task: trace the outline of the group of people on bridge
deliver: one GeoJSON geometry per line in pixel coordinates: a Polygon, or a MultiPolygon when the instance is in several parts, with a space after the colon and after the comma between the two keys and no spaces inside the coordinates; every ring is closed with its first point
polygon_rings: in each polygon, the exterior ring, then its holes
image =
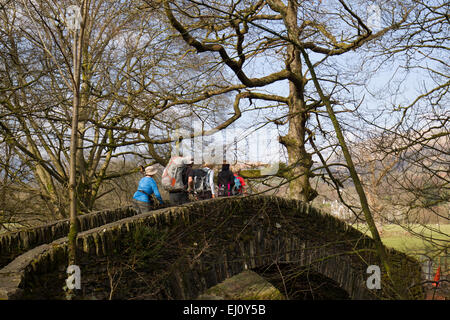
{"type": "MultiPolygon", "coordinates": [[[[215,183],[215,175],[213,165],[203,164],[199,166],[194,165],[193,160],[189,157],[174,156],[170,160],[163,172],[161,180],[161,187],[168,192],[170,205],[180,205],[195,200],[202,200],[214,198],[241,195],[246,195],[247,193],[245,180],[240,175],[240,170],[238,167],[234,168],[234,173],[230,168],[230,164],[224,162],[217,176],[217,183],[215,183]]],[[[167,205],[162,198],[154,177],[158,171],[155,165],[145,167],[141,167],[141,173],[145,176],[139,180],[138,188],[133,197],[133,206],[140,212],[146,212],[162,205],[167,205]]]]}

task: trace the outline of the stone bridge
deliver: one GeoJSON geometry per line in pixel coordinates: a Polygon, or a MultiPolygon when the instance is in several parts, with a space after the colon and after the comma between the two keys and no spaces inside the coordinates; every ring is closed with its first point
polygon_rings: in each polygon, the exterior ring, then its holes
{"type": "MultiPolygon", "coordinates": [[[[267,196],[250,196],[213,199],[138,214],[130,207],[86,215],[79,217],[82,230],[77,237],[79,264],[81,271],[81,288],[78,295],[83,299],[194,299],[207,289],[247,269],[253,270],[265,278],[291,299],[295,299],[295,283],[303,274],[320,275],[321,281],[331,283],[352,299],[392,299],[392,289],[382,267],[382,290],[369,290],[366,285],[368,264],[382,266],[375,252],[374,241],[340,220],[299,201],[267,196]]],[[[67,234],[68,221],[61,221],[49,225],[0,237],[0,294],[0,299],[65,299],[64,290],[68,257],[67,234]]],[[[421,298],[422,294],[419,263],[404,254],[388,249],[389,256],[395,267],[393,275],[402,281],[402,286],[411,298],[421,298]]]]}

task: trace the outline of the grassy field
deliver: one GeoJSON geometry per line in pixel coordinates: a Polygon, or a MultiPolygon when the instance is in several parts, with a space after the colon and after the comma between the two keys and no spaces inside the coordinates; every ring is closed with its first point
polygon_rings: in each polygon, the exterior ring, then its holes
{"type": "MultiPolygon", "coordinates": [[[[379,230],[383,243],[387,246],[403,252],[416,258],[421,259],[424,254],[428,256],[433,257],[436,262],[442,259],[446,256],[444,249],[446,246],[448,249],[450,242],[450,224],[442,224],[440,225],[410,225],[409,228],[411,232],[397,225],[384,225],[379,230]],[[420,236],[422,236],[434,242],[435,243],[431,243],[420,236]]],[[[356,228],[370,236],[370,232],[367,232],[367,225],[357,225],[356,228]]],[[[448,256],[450,253],[447,249],[447,254],[448,256]]]]}

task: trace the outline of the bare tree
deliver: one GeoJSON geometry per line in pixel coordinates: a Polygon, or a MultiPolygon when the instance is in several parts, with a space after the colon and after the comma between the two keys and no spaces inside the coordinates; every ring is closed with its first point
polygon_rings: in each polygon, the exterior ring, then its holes
{"type": "Polygon", "coordinates": [[[76,189],[78,212],[92,211],[97,199],[106,193],[100,192],[103,183],[138,171],[128,166],[116,167],[117,171],[107,170],[112,161],[123,161],[136,157],[144,164],[157,162],[164,165],[170,156],[170,144],[173,140],[173,131],[190,123],[194,113],[209,115],[208,126],[213,129],[221,129],[231,124],[239,115],[225,116],[229,109],[229,89],[220,68],[208,59],[202,59],[186,51],[184,42],[170,38],[162,15],[151,8],[141,8],[127,2],[117,3],[97,0],[87,2],[81,51],[78,129],[74,132],[71,128],[73,102],[73,70],[72,57],[75,52],[65,20],[69,1],[33,1],[11,2],[1,8],[2,34],[0,56],[2,60],[0,101],[1,107],[0,132],[4,142],[15,150],[16,156],[32,173],[24,191],[41,200],[40,204],[55,218],[67,217],[69,203],[67,195],[69,184],[70,134],[77,134],[76,170],[77,174],[76,189]],[[202,101],[205,96],[211,97],[208,101],[202,101]],[[213,76],[205,71],[214,71],[213,76]]]}
{"type": "Polygon", "coordinates": [[[382,42],[363,55],[365,69],[369,71],[387,72],[387,80],[378,87],[367,85],[367,92],[379,101],[386,101],[371,113],[357,113],[362,125],[358,134],[361,138],[359,145],[365,145],[358,166],[372,167],[372,174],[377,177],[369,187],[374,208],[378,207],[380,218],[386,222],[398,224],[412,235],[418,237],[428,243],[434,255],[446,256],[449,241],[448,236],[436,224],[440,222],[448,223],[449,219],[448,213],[450,200],[448,167],[450,163],[450,115],[448,110],[449,96],[449,29],[448,3],[444,1],[417,1],[410,2],[414,8],[406,22],[398,28],[397,32],[391,35],[389,42],[382,42]]]}

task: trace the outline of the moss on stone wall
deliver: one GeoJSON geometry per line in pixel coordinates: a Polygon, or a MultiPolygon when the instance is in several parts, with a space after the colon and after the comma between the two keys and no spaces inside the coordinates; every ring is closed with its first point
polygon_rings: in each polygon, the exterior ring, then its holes
{"type": "MultiPolygon", "coordinates": [[[[15,232],[0,234],[0,268],[4,267],[14,259],[23,253],[40,245],[51,242],[68,235],[70,226],[68,218],[43,225],[15,232]]],[[[112,210],[91,213],[82,215],[78,217],[81,232],[137,214],[131,207],[125,207],[112,210]]]]}

